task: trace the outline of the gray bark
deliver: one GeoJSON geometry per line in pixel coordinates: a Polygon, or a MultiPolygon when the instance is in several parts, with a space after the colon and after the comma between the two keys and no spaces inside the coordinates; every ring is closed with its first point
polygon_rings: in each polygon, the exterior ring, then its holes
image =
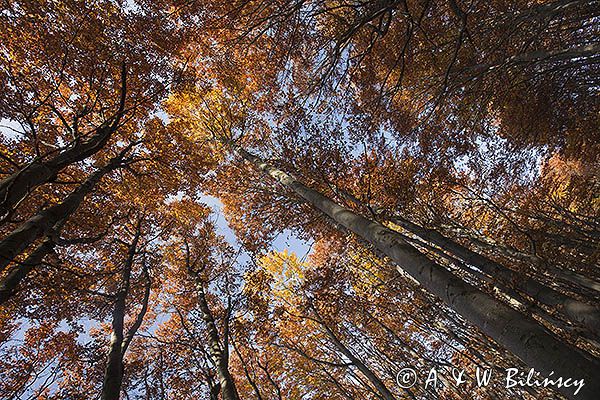
{"type": "Polygon", "coordinates": [[[257,157],[234,145],[234,150],[242,157],[251,163],[259,170],[279,182],[336,222],[372,245],[395,262],[399,271],[406,272],[428,290],[528,365],[546,376],[552,372],[557,376],[585,379],[585,385],[575,398],[572,387],[557,389],[569,398],[586,399],[596,399],[600,389],[600,363],[586,356],[578,350],[562,342],[544,327],[498,300],[461,280],[441,266],[436,264],[403,240],[399,234],[374,221],[370,220],[339,205],[320,193],[304,185],[289,175],[273,167],[257,157]]]}
{"type": "MultiPolygon", "coordinates": [[[[488,239],[473,237],[470,233],[466,233],[471,243],[480,249],[491,250],[498,252],[506,257],[533,263],[539,265],[543,263],[543,260],[534,255],[521,252],[515,249],[503,246],[488,239]]],[[[600,293],[600,283],[588,277],[574,271],[545,264],[541,268],[547,269],[548,273],[553,275],[563,281],[579,287],[600,293]]]]}
{"type": "Polygon", "coordinates": [[[404,218],[394,217],[388,219],[403,228],[425,240],[430,242],[453,254],[467,263],[476,267],[488,275],[506,284],[510,287],[513,287],[543,304],[558,309],[574,322],[585,328],[595,337],[600,337],[600,309],[596,307],[568,296],[542,284],[527,276],[513,271],[481,254],[477,253],[431,229],[424,228],[404,218]]]}
{"type": "MultiPolygon", "coordinates": [[[[121,280],[119,289],[115,296],[112,317],[112,329],[109,352],[107,358],[101,396],[101,400],[119,400],[124,371],[123,359],[128,345],[135,332],[129,332],[129,340],[126,341],[124,333],[124,324],[126,309],[126,301],[130,286],[131,272],[141,233],[141,228],[139,222],[132,242],[129,246],[126,260],[121,275],[121,280]]],[[[141,325],[141,319],[145,311],[146,305],[144,304],[142,309],[141,318],[138,316],[141,325]]],[[[147,296],[145,300],[147,303],[147,296]]]]}
{"type": "Polygon", "coordinates": [[[317,317],[318,322],[323,326],[331,340],[338,350],[364,375],[375,388],[381,397],[386,400],[394,400],[396,399],[380,378],[365,364],[348,349],[339,339],[329,327],[321,318],[317,313],[315,309],[313,309],[317,317]]]}
{"type": "Polygon", "coordinates": [[[229,360],[228,359],[228,351],[223,347],[228,346],[226,342],[222,347],[220,336],[214,318],[207,301],[202,281],[198,279],[197,289],[201,316],[206,325],[208,334],[209,348],[210,355],[216,367],[223,400],[239,400],[240,398],[234,381],[228,369],[229,360]]]}

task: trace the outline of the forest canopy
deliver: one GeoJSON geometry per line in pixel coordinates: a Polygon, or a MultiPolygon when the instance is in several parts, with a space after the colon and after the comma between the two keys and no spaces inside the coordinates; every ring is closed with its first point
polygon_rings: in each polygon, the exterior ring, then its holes
{"type": "Polygon", "coordinates": [[[597,399],[600,393],[600,31],[600,2],[582,0],[254,0],[214,1],[6,0],[0,12],[0,399],[350,400],[355,399],[597,399]],[[536,380],[561,378],[561,384],[507,384],[512,370],[535,373],[536,380]],[[479,384],[482,370],[493,374],[488,384],[479,384]],[[414,384],[403,373],[417,371],[414,384]]]}

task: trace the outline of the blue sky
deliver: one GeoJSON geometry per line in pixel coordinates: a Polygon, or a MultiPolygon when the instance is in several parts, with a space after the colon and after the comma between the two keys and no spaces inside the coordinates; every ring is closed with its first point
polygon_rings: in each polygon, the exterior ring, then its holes
{"type": "MultiPolygon", "coordinates": [[[[277,251],[287,250],[296,253],[297,257],[304,258],[311,252],[311,243],[305,241],[299,238],[291,230],[285,230],[277,236],[271,244],[271,249],[277,251]]],[[[206,195],[202,195],[200,200],[213,209],[213,219],[216,223],[217,232],[225,237],[226,240],[235,248],[239,248],[239,243],[233,231],[229,226],[222,210],[224,206],[219,199],[215,197],[206,195]]],[[[243,263],[250,260],[248,254],[244,253],[240,255],[239,261],[243,263]]]]}

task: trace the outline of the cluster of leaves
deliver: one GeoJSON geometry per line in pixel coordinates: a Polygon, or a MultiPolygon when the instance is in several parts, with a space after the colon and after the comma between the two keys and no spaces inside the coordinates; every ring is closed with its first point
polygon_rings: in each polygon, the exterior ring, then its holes
{"type": "Polygon", "coordinates": [[[600,355],[598,327],[518,285],[529,278],[581,306],[592,307],[599,299],[600,235],[598,97],[600,49],[596,41],[599,6],[594,1],[250,0],[228,2],[132,1],[18,1],[7,1],[0,16],[0,398],[81,399],[97,394],[103,398],[212,399],[507,398],[549,395],[544,391],[505,390],[499,381],[485,388],[444,381],[442,388],[400,388],[394,379],[404,365],[421,370],[464,368],[472,379],[476,366],[500,369],[522,362],[400,271],[372,246],[333,221],[290,186],[271,178],[286,173],[354,213],[392,229],[414,248],[456,276],[545,326],[564,342],[596,358],[600,355]],[[271,249],[274,238],[288,232],[313,245],[309,256],[271,249]],[[222,236],[207,199],[216,199],[233,235],[222,236]],[[270,176],[240,150],[259,155],[259,162],[279,171],[270,176]],[[481,263],[503,269],[505,279],[479,267],[481,263]]]}

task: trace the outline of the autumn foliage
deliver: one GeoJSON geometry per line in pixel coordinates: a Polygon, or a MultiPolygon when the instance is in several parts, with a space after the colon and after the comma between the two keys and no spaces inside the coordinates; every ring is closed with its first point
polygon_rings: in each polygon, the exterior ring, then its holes
{"type": "Polygon", "coordinates": [[[226,400],[595,398],[600,392],[600,167],[598,2],[578,0],[527,1],[403,0],[328,1],[85,1],[7,0],[0,13],[0,399],[195,399],[226,400]],[[572,388],[506,387],[501,379],[479,388],[475,379],[477,367],[502,373],[507,367],[562,373],[586,382],[577,398],[572,388]],[[396,376],[406,366],[423,372],[435,367],[443,377],[437,387],[401,387],[396,376]],[[463,369],[468,379],[462,386],[452,379],[454,369],[463,369]]]}

